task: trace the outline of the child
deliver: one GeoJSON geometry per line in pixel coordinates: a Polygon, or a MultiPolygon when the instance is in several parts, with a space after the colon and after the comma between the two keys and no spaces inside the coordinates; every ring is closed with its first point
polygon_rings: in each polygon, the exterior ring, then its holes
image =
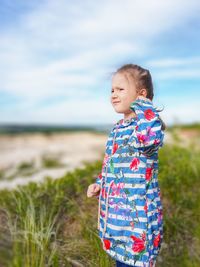
{"type": "Polygon", "coordinates": [[[102,242],[102,247],[110,256],[116,260],[116,266],[140,266],[151,267],[155,266],[156,260],[161,247],[163,236],[163,224],[162,205],[159,185],[158,182],[158,150],[163,144],[165,125],[158,114],[158,112],[153,105],[152,100],[154,95],[152,81],[149,71],[137,65],[127,64],[118,69],[114,74],[112,79],[111,102],[116,112],[124,114],[124,118],[118,121],[114,126],[110,133],[107,141],[105,155],[102,167],[102,171],[96,179],[96,183],[89,185],[87,193],[87,197],[96,196],[99,200],[98,223],[99,236],[102,242]]]}

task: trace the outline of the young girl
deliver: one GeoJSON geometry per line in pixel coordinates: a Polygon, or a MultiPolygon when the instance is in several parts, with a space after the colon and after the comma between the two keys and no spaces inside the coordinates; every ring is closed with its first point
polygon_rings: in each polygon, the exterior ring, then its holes
{"type": "Polygon", "coordinates": [[[158,181],[158,150],[163,144],[165,125],[158,114],[158,112],[153,105],[152,100],[154,95],[153,90],[152,79],[149,71],[137,65],[127,64],[118,69],[114,74],[112,79],[111,102],[116,112],[124,114],[124,118],[118,121],[114,126],[110,133],[107,141],[105,155],[102,167],[102,171],[96,179],[96,183],[89,185],[87,192],[88,197],[95,196],[99,199],[98,224],[99,236],[102,242],[102,247],[110,256],[116,260],[116,266],[138,266],[151,267],[155,266],[156,260],[161,247],[163,236],[163,220],[161,196],[158,181]]]}

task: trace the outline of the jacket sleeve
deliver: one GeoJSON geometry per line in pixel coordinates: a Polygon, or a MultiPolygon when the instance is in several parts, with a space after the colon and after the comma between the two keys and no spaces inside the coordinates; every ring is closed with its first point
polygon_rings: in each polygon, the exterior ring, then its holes
{"type": "Polygon", "coordinates": [[[101,185],[102,173],[100,173],[97,177],[95,181],[95,183],[101,185]]]}
{"type": "Polygon", "coordinates": [[[136,113],[136,126],[131,136],[131,146],[132,146],[137,149],[143,154],[149,157],[155,153],[159,148],[159,147],[163,146],[164,133],[162,129],[161,130],[162,124],[158,113],[155,109],[151,100],[144,97],[139,96],[135,101],[131,103],[130,108],[132,110],[136,113]]]}

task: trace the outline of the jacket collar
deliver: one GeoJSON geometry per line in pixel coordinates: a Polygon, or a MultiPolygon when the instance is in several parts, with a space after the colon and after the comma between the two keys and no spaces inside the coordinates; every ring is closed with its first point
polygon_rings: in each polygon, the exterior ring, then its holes
{"type": "Polygon", "coordinates": [[[125,127],[129,125],[138,118],[136,117],[128,119],[125,120],[123,119],[118,120],[117,123],[114,124],[114,127],[118,127],[118,125],[121,129],[121,127],[125,127]]]}

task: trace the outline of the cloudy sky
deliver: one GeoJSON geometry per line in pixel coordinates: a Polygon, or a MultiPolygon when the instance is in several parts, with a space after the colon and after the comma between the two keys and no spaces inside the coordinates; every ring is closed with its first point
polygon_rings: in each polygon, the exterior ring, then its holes
{"type": "Polygon", "coordinates": [[[155,93],[154,104],[159,108],[164,108],[160,115],[167,124],[199,122],[200,86],[200,0],[170,0],[166,1],[152,0],[107,0],[97,1],[87,0],[83,1],[77,0],[36,0],[32,1],[22,0],[1,0],[0,9],[0,123],[24,123],[81,124],[112,123],[124,116],[115,112],[110,103],[111,79],[111,73],[124,64],[129,63],[137,64],[149,69],[153,77],[155,93]]]}

